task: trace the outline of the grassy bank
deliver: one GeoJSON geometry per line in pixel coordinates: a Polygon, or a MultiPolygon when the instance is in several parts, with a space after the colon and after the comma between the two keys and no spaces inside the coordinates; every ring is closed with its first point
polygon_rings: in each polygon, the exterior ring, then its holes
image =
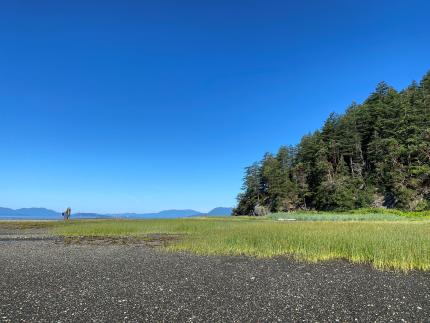
{"type": "Polygon", "coordinates": [[[310,221],[419,221],[427,219],[430,220],[430,216],[426,214],[416,214],[412,215],[408,213],[401,214],[391,213],[378,213],[372,212],[367,213],[351,212],[290,212],[288,213],[274,213],[269,215],[268,217],[274,220],[287,220],[310,221]]]}
{"type": "Polygon", "coordinates": [[[137,236],[153,233],[182,234],[183,238],[168,247],[170,250],[191,252],[208,255],[246,255],[260,257],[270,257],[288,255],[300,260],[316,262],[317,261],[342,258],[358,263],[369,263],[377,268],[384,269],[389,268],[407,271],[415,269],[430,270],[430,221],[321,221],[317,222],[311,221],[274,221],[270,219],[242,218],[203,218],[201,219],[144,220],[129,221],[125,220],[77,221],[55,227],[55,233],[66,236],[137,236]]]}

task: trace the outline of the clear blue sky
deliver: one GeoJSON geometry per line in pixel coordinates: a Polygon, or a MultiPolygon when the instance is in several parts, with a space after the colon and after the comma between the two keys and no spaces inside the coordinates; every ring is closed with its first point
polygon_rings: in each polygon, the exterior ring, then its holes
{"type": "Polygon", "coordinates": [[[13,207],[41,206],[61,210],[70,205],[74,211],[101,212],[142,212],[173,208],[192,208],[204,211],[216,206],[233,206],[240,187],[244,167],[261,158],[264,152],[277,150],[281,144],[296,144],[302,135],[319,128],[331,111],[341,112],[353,101],[361,102],[382,79],[399,89],[405,87],[414,79],[419,80],[430,67],[429,1],[423,1],[165,1],[16,1],[2,1],[0,12],[0,206],[13,207]]]}

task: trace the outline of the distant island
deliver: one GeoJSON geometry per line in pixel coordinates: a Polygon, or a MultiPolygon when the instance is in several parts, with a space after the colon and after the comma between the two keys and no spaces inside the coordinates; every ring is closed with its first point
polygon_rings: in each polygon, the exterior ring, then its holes
{"type": "MultiPolygon", "coordinates": [[[[104,219],[115,218],[137,219],[142,218],[176,218],[202,216],[228,216],[232,214],[232,207],[217,207],[206,213],[190,209],[178,210],[166,210],[154,213],[127,213],[109,214],[87,213],[75,213],[70,217],[73,219],[91,219],[100,218],[104,219]]],[[[7,220],[19,220],[23,219],[46,220],[62,219],[61,212],[59,212],[45,208],[25,208],[15,209],[0,207],[0,219],[7,220]]]]}

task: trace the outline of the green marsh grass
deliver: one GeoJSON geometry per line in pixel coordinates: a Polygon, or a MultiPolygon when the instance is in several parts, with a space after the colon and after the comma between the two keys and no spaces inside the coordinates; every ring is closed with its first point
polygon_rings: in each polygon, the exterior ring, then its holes
{"type": "Polygon", "coordinates": [[[173,251],[185,251],[205,255],[242,255],[258,257],[266,257],[289,256],[299,260],[314,262],[335,259],[345,259],[357,263],[368,263],[379,269],[392,269],[405,271],[414,270],[430,270],[430,220],[414,221],[363,221],[276,221],[270,218],[229,217],[227,218],[208,218],[149,220],[117,220],[71,221],[55,228],[57,234],[67,236],[136,236],[153,233],[180,234],[184,236],[166,248],[173,251]]]}
{"type": "Polygon", "coordinates": [[[416,220],[416,222],[424,218],[422,217],[408,217],[400,215],[393,214],[375,213],[340,213],[320,212],[316,213],[294,212],[288,213],[274,213],[269,215],[270,218],[276,220],[288,220],[309,221],[406,221],[404,220],[412,221],[416,220]]]}

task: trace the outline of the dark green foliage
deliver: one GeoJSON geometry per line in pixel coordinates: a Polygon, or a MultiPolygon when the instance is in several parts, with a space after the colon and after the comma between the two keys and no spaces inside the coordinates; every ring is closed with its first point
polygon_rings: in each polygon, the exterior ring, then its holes
{"type": "Polygon", "coordinates": [[[262,161],[247,168],[244,180],[243,191],[238,197],[238,205],[233,213],[237,215],[254,214],[255,207],[265,206],[270,212],[278,212],[302,209],[331,210],[343,210],[373,207],[385,207],[418,211],[430,209],[430,71],[418,85],[415,81],[405,90],[398,92],[384,82],[378,84],[374,92],[361,105],[353,103],[343,115],[331,114],[321,129],[312,134],[306,135],[296,147],[281,147],[276,155],[266,154],[262,161]]]}

